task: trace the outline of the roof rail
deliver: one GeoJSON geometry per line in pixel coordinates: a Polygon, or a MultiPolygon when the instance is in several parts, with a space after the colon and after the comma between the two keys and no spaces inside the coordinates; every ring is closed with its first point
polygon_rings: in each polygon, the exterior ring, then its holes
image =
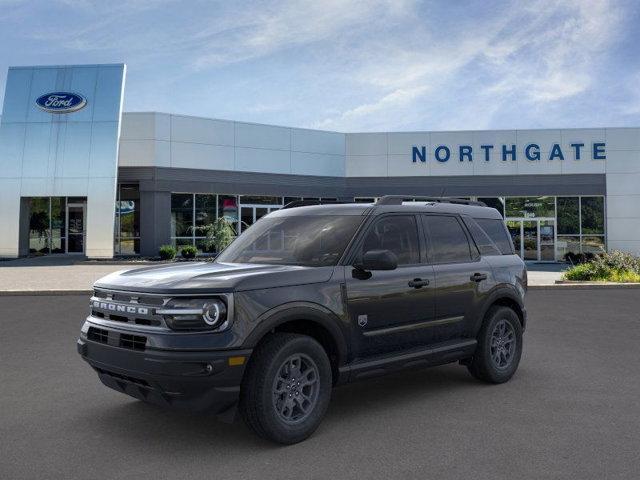
{"type": "Polygon", "coordinates": [[[481,206],[487,206],[484,202],[452,197],[441,197],[419,196],[384,195],[377,200],[376,205],[402,205],[404,201],[409,201],[414,200],[437,203],[444,203],[468,205],[481,206]]]}
{"type": "Polygon", "coordinates": [[[295,200],[284,205],[281,209],[286,209],[306,206],[321,205],[329,205],[349,203],[351,202],[330,201],[314,200],[295,200]]]}

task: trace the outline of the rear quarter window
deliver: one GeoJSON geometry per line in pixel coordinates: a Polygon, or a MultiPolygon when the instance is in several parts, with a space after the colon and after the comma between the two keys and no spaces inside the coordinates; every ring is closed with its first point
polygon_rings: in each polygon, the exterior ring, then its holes
{"type": "Polygon", "coordinates": [[[506,230],[506,228],[502,219],[473,218],[473,219],[495,245],[502,255],[510,255],[514,253],[512,241],[506,230]]]}

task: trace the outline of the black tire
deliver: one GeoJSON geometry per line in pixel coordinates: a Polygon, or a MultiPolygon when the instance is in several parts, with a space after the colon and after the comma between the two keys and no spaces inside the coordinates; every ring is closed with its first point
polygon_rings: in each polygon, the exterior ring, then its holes
{"type": "Polygon", "coordinates": [[[502,306],[495,306],[490,308],[486,315],[484,321],[477,338],[478,343],[476,351],[467,367],[472,376],[483,381],[497,384],[506,382],[513,376],[517,369],[521,358],[523,344],[522,327],[518,316],[512,309],[502,306]],[[512,346],[513,350],[507,350],[505,339],[498,342],[498,338],[509,338],[511,332],[513,339],[512,346]],[[503,326],[506,335],[501,334],[503,326]],[[494,337],[497,331],[498,336],[494,337]]]}
{"type": "Polygon", "coordinates": [[[259,436],[281,444],[293,444],[308,438],[318,427],[325,414],[329,404],[332,386],[332,372],[329,360],[323,347],[313,338],[303,335],[291,333],[273,333],[258,345],[251,358],[241,386],[239,409],[244,422],[259,436]],[[304,376],[314,377],[317,372],[317,378],[314,384],[300,387],[300,379],[304,376]],[[300,359],[300,367],[296,367],[296,359],[300,359]],[[303,412],[303,401],[308,410],[303,412]],[[295,380],[295,371],[301,377],[295,380]]]}

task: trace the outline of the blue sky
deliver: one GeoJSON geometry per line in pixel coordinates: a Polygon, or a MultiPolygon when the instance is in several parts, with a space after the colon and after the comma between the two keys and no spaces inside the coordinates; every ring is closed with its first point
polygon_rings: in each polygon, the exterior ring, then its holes
{"type": "Polygon", "coordinates": [[[157,111],[342,131],[443,130],[624,126],[640,126],[640,2],[630,0],[430,1],[390,0],[253,1],[85,0],[38,1],[0,0],[0,99],[3,95],[6,70],[9,65],[25,65],[126,62],[128,66],[125,111],[157,111]]]}

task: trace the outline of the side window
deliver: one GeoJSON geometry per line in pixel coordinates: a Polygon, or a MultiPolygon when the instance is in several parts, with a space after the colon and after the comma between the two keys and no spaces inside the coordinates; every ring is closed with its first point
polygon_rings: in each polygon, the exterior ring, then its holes
{"type": "Polygon", "coordinates": [[[419,263],[419,245],[417,227],[416,221],[414,216],[402,215],[382,217],[380,220],[376,221],[367,233],[364,240],[362,253],[372,250],[384,249],[392,251],[398,257],[398,265],[414,264],[419,263]]]}
{"type": "Polygon", "coordinates": [[[502,255],[502,253],[492,240],[476,222],[473,218],[464,216],[463,219],[473,239],[481,254],[484,255],[492,256],[502,255]]]}
{"type": "Polygon", "coordinates": [[[511,239],[506,230],[503,219],[489,219],[477,218],[475,220],[497,247],[503,255],[509,255],[514,253],[513,247],[511,239]]]}
{"type": "Polygon", "coordinates": [[[434,263],[453,263],[468,262],[472,260],[469,242],[466,234],[462,226],[456,217],[450,216],[428,216],[424,215],[423,219],[426,228],[429,234],[430,245],[434,263]]]}

